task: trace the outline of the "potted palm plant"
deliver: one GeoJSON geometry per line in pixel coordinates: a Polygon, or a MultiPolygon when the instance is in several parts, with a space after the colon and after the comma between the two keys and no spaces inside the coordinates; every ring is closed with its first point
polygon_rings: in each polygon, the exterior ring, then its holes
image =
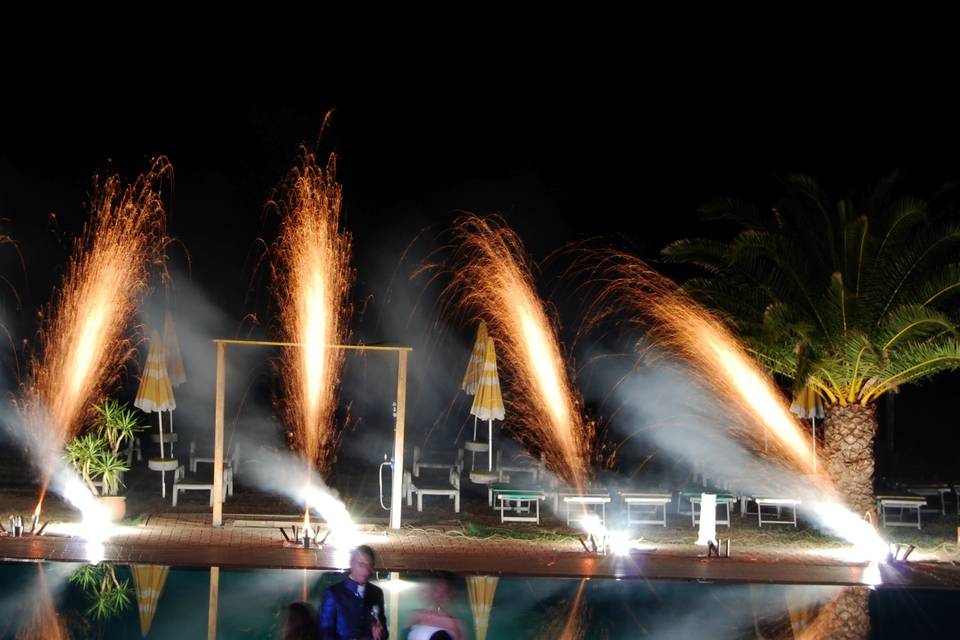
{"type": "Polygon", "coordinates": [[[103,620],[111,618],[123,612],[132,603],[132,592],[128,579],[119,580],[116,575],[115,566],[105,563],[101,563],[97,565],[85,565],[70,576],[70,582],[79,586],[90,603],[87,613],[97,620],[103,620]]]}
{"type": "Polygon", "coordinates": [[[97,417],[92,428],[86,433],[75,438],[67,447],[67,456],[87,485],[109,511],[113,519],[119,519],[125,516],[125,497],[116,495],[122,484],[122,474],[130,469],[120,453],[121,446],[134,437],[136,433],[144,428],[137,419],[136,413],[115,400],[108,400],[95,406],[97,417]]]}

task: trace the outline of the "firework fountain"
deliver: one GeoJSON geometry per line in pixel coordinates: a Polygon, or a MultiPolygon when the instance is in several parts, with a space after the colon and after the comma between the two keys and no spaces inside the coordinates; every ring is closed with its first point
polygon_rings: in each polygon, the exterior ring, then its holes
{"type": "Polygon", "coordinates": [[[313,505],[333,527],[352,529],[352,524],[341,502],[315,486],[312,476],[315,467],[322,476],[328,469],[337,441],[334,427],[338,385],[344,357],[343,350],[331,347],[346,342],[350,309],[348,294],[352,278],[350,266],[351,238],[340,226],[341,188],[335,179],[336,159],[332,154],[325,167],[319,166],[313,154],[304,149],[298,164],[282,184],[282,197],[269,203],[283,216],[280,236],[277,242],[274,274],[282,338],[296,345],[284,348],[280,366],[282,385],[279,407],[284,420],[295,436],[295,444],[304,459],[305,481],[301,497],[306,503],[304,531],[309,531],[309,509],[313,505]]]}
{"type": "Polygon", "coordinates": [[[557,323],[536,293],[531,266],[518,236],[499,219],[466,215],[455,223],[453,237],[452,280],[443,294],[467,313],[485,320],[502,351],[498,354],[511,390],[505,397],[513,416],[514,430],[521,441],[530,448],[543,451],[547,466],[570,485],[579,488],[585,486],[590,475],[594,441],[594,425],[580,414],[581,402],[570,381],[558,338],[557,323]]]}
{"type": "Polygon", "coordinates": [[[117,175],[95,181],[90,220],[74,243],[72,256],[62,283],[49,306],[40,314],[39,349],[29,358],[28,371],[16,404],[32,460],[41,475],[42,488],[36,511],[37,518],[48,486],[60,493],[81,510],[88,525],[105,517],[102,510],[73,472],[62,463],[63,446],[77,434],[85,420],[90,417],[94,401],[114,383],[134,349],[125,334],[147,283],[148,265],[161,259],[165,244],[165,214],[161,194],[163,180],[172,176],[172,166],[161,156],[133,183],[125,186],[117,175]]]}
{"type": "Polygon", "coordinates": [[[810,500],[805,502],[821,525],[853,543],[867,559],[878,561],[887,554],[887,546],[870,524],[841,505],[838,495],[827,476],[812,474],[812,447],[798,421],[788,410],[781,393],[719,319],[696,303],[669,281],[635,257],[617,252],[590,254],[588,258],[596,280],[602,288],[594,303],[588,326],[625,310],[632,322],[646,329],[653,343],[690,365],[689,373],[725,403],[730,412],[729,428],[733,437],[773,464],[767,468],[803,481],[797,488],[810,500]],[[768,436],[772,446],[767,449],[768,436]]]}

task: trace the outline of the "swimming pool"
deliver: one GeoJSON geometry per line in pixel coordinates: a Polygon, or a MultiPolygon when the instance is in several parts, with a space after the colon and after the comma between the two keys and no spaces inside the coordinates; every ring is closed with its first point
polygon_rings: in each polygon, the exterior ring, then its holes
{"type": "MultiPolygon", "coordinates": [[[[526,638],[692,638],[791,637],[809,623],[816,605],[841,593],[841,587],[700,583],[696,582],[593,579],[501,578],[494,587],[487,639],[492,640],[526,638]]],[[[92,602],[81,586],[68,579],[83,565],[52,562],[0,563],[0,638],[13,638],[26,627],[52,624],[43,610],[56,611],[73,638],[142,638],[142,622],[149,638],[182,640],[208,637],[210,610],[215,610],[216,638],[276,638],[286,605],[302,599],[318,605],[322,591],[341,577],[340,573],[290,569],[222,570],[171,568],[167,571],[136,569],[141,578],[148,576],[141,594],[134,586],[134,568],[129,565],[115,565],[117,581],[130,581],[131,599],[128,607],[111,619],[99,621],[87,612],[92,602]],[[157,587],[153,618],[149,621],[150,583],[157,587]]],[[[960,603],[960,591],[880,589],[869,593],[871,638],[956,637],[952,607],[960,603]]],[[[378,582],[384,589],[389,626],[403,638],[406,617],[423,604],[424,575],[380,574],[378,582]]],[[[475,623],[465,576],[457,576],[452,612],[460,618],[473,638],[475,623]]]]}

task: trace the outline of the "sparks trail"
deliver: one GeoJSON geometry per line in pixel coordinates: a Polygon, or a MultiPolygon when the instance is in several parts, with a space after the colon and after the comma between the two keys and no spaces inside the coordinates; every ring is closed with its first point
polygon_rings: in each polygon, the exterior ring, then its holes
{"type": "MultiPolygon", "coordinates": [[[[166,158],[160,156],[132,185],[124,186],[118,175],[96,180],[91,206],[91,218],[73,244],[72,254],[62,284],[40,316],[39,349],[30,355],[17,409],[35,448],[59,453],[90,415],[94,401],[116,381],[133,350],[130,339],[124,335],[134,317],[138,303],[147,286],[148,264],[161,264],[166,243],[165,230],[166,217],[161,195],[163,181],[172,177],[172,167],[166,158]]],[[[44,475],[41,501],[49,479],[50,469],[41,469],[44,475]]]]}
{"type": "Polygon", "coordinates": [[[669,280],[651,269],[642,261],[628,254],[615,251],[586,252],[578,259],[577,268],[586,268],[592,275],[591,282],[600,288],[585,324],[588,329],[602,321],[625,311],[629,322],[646,329],[651,339],[660,347],[692,365],[689,370],[731,407],[730,429],[740,440],[749,442],[757,452],[763,448],[765,432],[771,436],[772,454],[802,471],[809,473],[812,459],[811,449],[797,420],[788,410],[781,393],[719,318],[700,306],[669,280]]]}
{"type": "Polygon", "coordinates": [[[327,346],[346,342],[351,309],[348,294],[353,276],[350,266],[351,237],[340,228],[341,186],[335,181],[336,159],[332,154],[325,167],[318,166],[314,155],[303,148],[298,165],[293,168],[281,186],[281,198],[270,202],[282,215],[280,235],[276,245],[274,272],[275,292],[278,303],[282,339],[302,346],[284,348],[280,363],[281,385],[280,413],[295,436],[295,443],[309,464],[314,465],[323,473],[328,469],[336,442],[334,423],[338,386],[345,352],[327,346]]]}
{"type": "Polygon", "coordinates": [[[572,386],[559,342],[557,323],[537,295],[530,262],[518,237],[500,218],[483,218],[469,214],[455,220],[450,249],[453,253],[449,268],[452,279],[443,292],[443,299],[456,306],[468,316],[484,319],[489,325],[508,384],[505,396],[513,417],[513,431],[528,448],[542,451],[551,470],[573,486],[582,487],[590,475],[596,426],[581,415],[582,402],[572,386]]]}

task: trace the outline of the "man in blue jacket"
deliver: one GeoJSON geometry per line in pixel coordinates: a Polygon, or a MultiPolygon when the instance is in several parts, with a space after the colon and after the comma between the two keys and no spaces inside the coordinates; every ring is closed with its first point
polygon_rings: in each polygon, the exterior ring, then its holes
{"type": "Polygon", "coordinates": [[[388,635],[384,610],[384,599],[382,589],[367,582],[375,567],[375,553],[369,546],[363,545],[356,548],[351,554],[349,571],[344,580],[331,586],[324,592],[319,614],[319,628],[321,640],[386,640],[388,635]]]}

